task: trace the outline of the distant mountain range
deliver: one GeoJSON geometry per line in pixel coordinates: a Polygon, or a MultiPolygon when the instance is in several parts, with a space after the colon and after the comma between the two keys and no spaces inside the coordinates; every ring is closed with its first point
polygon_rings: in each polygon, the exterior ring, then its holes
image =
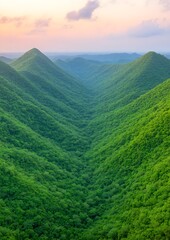
{"type": "Polygon", "coordinates": [[[11,63],[9,59],[1,58],[0,63],[0,187],[0,239],[40,239],[83,240],[154,239],[170,239],[169,222],[170,210],[169,206],[170,166],[170,130],[169,126],[170,112],[170,60],[163,56],[154,52],[150,52],[142,56],[135,54],[114,54],[98,56],[92,55],[85,55],[72,58],[52,61],[37,49],[32,49],[11,63]]]}
{"type": "Polygon", "coordinates": [[[58,60],[58,59],[63,60],[71,61],[76,58],[82,58],[88,60],[95,61],[103,63],[113,63],[111,64],[127,63],[132,61],[142,56],[136,53],[114,53],[102,54],[98,53],[100,54],[82,54],[70,56],[67,55],[53,56],[54,61],[55,59],[58,60]]]}
{"type": "Polygon", "coordinates": [[[11,63],[12,61],[12,59],[2,56],[0,56],[0,61],[7,63],[11,63]]]}

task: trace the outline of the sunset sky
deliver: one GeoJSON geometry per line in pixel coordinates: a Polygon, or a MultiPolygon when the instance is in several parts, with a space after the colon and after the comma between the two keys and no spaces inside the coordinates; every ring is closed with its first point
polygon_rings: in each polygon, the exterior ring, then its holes
{"type": "Polygon", "coordinates": [[[170,52],[170,0],[47,0],[0,0],[0,52],[23,52],[35,47],[46,52],[84,52],[88,51],[97,52],[131,52],[135,51],[140,52],[145,52],[151,50],[159,52],[170,52]]]}

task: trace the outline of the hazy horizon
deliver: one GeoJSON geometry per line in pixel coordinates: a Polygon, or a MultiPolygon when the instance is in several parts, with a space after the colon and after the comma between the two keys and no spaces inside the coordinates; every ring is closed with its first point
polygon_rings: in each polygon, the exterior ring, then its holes
{"type": "MultiPolygon", "coordinates": [[[[100,55],[100,56],[104,55],[121,54],[136,54],[141,55],[141,56],[146,54],[152,51],[142,52],[120,52],[100,52],[43,52],[42,50],[42,53],[46,55],[48,57],[52,59],[54,58],[63,59],[67,58],[68,57],[84,57],[89,55],[90,56],[100,55]]],[[[0,52],[0,57],[5,57],[11,59],[16,59],[20,57],[28,51],[32,49],[28,49],[27,51],[23,52],[0,52]]],[[[170,52],[157,52],[155,53],[161,54],[168,57],[169,59],[170,52]]]]}

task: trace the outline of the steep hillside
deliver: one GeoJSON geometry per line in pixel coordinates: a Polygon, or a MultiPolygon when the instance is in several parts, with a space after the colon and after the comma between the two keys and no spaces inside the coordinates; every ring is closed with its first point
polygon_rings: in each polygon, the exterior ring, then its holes
{"type": "Polygon", "coordinates": [[[160,239],[166,240],[170,238],[169,226],[170,216],[169,208],[170,200],[169,190],[170,156],[169,142],[170,96],[170,61],[161,55],[151,52],[131,63],[124,65],[101,64],[83,59],[75,59],[66,64],[61,61],[58,67],[37,49],[32,49],[10,65],[0,62],[0,185],[0,239],[25,240],[49,239],[78,240],[111,240],[127,239],[131,240],[160,239]]]}
{"type": "Polygon", "coordinates": [[[49,59],[37,49],[32,49],[26,53],[14,62],[12,63],[12,67],[14,68],[23,75],[36,84],[40,87],[42,88],[44,87],[40,84],[43,82],[45,84],[49,85],[55,83],[60,91],[62,92],[62,91],[64,87],[66,97],[67,95],[72,97],[73,95],[75,96],[79,94],[76,92],[76,88],[79,88],[80,91],[84,91],[84,89],[81,85],[76,79],[65,72],[60,68],[58,67],[49,59]],[[37,81],[34,80],[37,79],[37,81]]]}
{"type": "Polygon", "coordinates": [[[23,84],[24,91],[28,91],[29,94],[42,104],[46,106],[52,110],[56,113],[62,113],[63,117],[69,118],[69,121],[73,121],[79,124],[80,116],[79,112],[83,112],[85,110],[82,106],[88,97],[87,91],[78,80],[71,76],[66,73],[59,68],[37,49],[32,49],[16,61],[12,65],[20,74],[26,78],[29,83],[29,88],[27,85],[23,84]]]}
{"type": "MultiPolygon", "coordinates": [[[[72,143],[79,141],[79,130],[76,125],[82,126],[80,125],[85,123],[85,119],[80,120],[80,117],[74,108],[69,107],[64,101],[58,100],[59,95],[53,96],[53,91],[51,95],[51,89],[48,89],[48,85],[46,85],[47,88],[46,93],[47,97],[42,95],[45,93],[40,89],[35,86],[29,81],[17,73],[17,72],[7,65],[1,63],[0,70],[3,79],[1,79],[1,106],[4,110],[13,114],[17,119],[21,121],[39,134],[49,138],[65,148],[69,147],[70,151],[70,144],[66,145],[70,136],[73,142],[72,143]],[[42,101],[47,101],[44,105],[42,101]],[[73,120],[69,120],[71,115],[73,120]],[[57,109],[56,114],[53,110],[57,109]],[[3,73],[4,70],[7,73],[3,73]],[[50,105],[48,108],[48,103],[50,105]]],[[[57,86],[53,85],[56,89],[57,89],[57,86]]]]}
{"type": "Polygon", "coordinates": [[[89,217],[93,218],[93,223],[83,235],[82,239],[169,239],[170,235],[169,228],[169,220],[170,213],[169,206],[170,194],[169,190],[170,183],[169,179],[170,167],[170,151],[169,147],[170,137],[169,121],[170,117],[170,79],[169,79],[124,107],[100,116],[103,125],[98,126],[98,122],[94,118],[89,130],[94,132],[94,137],[90,151],[86,153],[89,160],[89,172],[91,172],[91,183],[89,189],[90,193],[87,201],[90,205],[89,217]]]}
{"type": "MultiPolygon", "coordinates": [[[[1,178],[0,182],[1,188],[0,199],[1,197],[0,239],[7,239],[44,239],[48,236],[51,239],[61,238],[65,239],[69,239],[80,231],[76,227],[81,228],[84,217],[79,217],[79,213],[87,206],[83,205],[86,189],[84,189],[84,180],[79,177],[84,166],[83,161],[80,157],[89,145],[82,129],[86,123],[84,109],[86,106],[85,96],[80,91],[81,85],[76,84],[77,87],[68,95],[68,89],[62,88],[64,98],[61,98],[57,93],[58,84],[56,75],[52,75],[56,82],[53,80],[52,88],[48,88],[51,83],[51,78],[48,79],[49,85],[46,82],[46,88],[44,92],[34,81],[38,80],[36,77],[32,79],[22,75],[4,63],[0,62],[0,139],[0,164],[1,178]],[[78,94],[81,94],[77,110],[73,102],[78,100],[78,94]],[[84,100],[84,105],[81,105],[84,100]],[[54,96],[54,89],[56,92],[54,96]]],[[[62,80],[71,81],[71,76],[62,80]]],[[[42,79],[41,84],[45,84],[42,79]]]]}

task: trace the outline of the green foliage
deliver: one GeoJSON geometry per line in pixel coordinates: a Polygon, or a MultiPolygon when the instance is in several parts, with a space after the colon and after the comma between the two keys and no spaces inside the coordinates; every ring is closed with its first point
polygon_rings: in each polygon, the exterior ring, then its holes
{"type": "Polygon", "coordinates": [[[85,240],[124,239],[134,240],[155,239],[169,239],[170,203],[169,187],[170,161],[169,137],[170,101],[170,61],[162,56],[152,52],[147,54],[134,62],[124,65],[101,64],[92,61],[79,59],[73,61],[62,69],[66,69],[78,78],[71,76],[59,68],[37,49],[32,49],[10,65],[0,62],[0,225],[0,239],[22,240],[53,239],[85,240]]]}
{"type": "Polygon", "coordinates": [[[84,235],[84,239],[160,239],[169,239],[169,220],[170,212],[169,210],[170,198],[168,189],[170,185],[169,177],[170,169],[169,161],[170,151],[169,147],[170,137],[169,121],[170,117],[170,100],[169,96],[170,88],[170,80],[166,81],[123,108],[97,116],[91,123],[90,129],[96,128],[94,137],[92,147],[88,153],[89,163],[93,169],[92,185],[90,190],[89,199],[92,199],[91,207],[95,208],[94,222],[84,235]],[[103,121],[108,121],[106,125],[102,126],[103,121]],[[96,125],[96,118],[98,123],[96,125]]]}

